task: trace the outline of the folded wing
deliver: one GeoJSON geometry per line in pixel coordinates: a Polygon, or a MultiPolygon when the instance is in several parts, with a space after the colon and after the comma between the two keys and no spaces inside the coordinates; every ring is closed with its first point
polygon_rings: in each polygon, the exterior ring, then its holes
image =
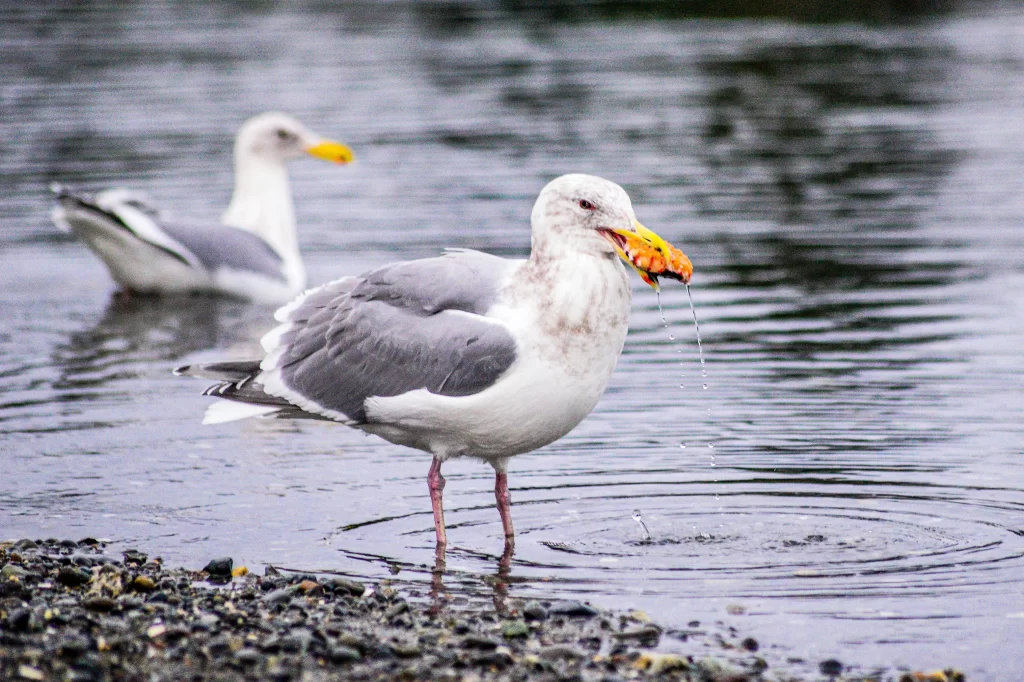
{"type": "MultiPolygon", "coordinates": [[[[313,416],[355,424],[366,423],[366,398],[394,396],[420,389],[447,396],[467,396],[492,386],[516,360],[516,342],[507,327],[485,315],[494,302],[511,262],[475,251],[457,251],[441,257],[386,266],[357,278],[345,278],[310,291],[277,313],[282,325],[266,336],[263,343],[268,354],[257,372],[216,385],[209,394],[259,405],[278,405],[283,401],[281,416],[296,416],[294,407],[313,416]]],[[[192,374],[217,376],[218,364],[185,370],[192,374]]],[[[237,363],[218,374],[239,370],[237,363]]]]}

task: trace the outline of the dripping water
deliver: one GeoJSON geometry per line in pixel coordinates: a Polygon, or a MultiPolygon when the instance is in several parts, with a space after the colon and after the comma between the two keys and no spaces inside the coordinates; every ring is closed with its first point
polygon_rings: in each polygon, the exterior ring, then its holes
{"type": "MultiPolygon", "coordinates": [[[[656,295],[657,303],[663,327],[668,330],[669,326],[660,298],[660,289],[655,289],[656,295]]],[[[686,376],[681,371],[679,389],[685,389],[685,384],[682,380],[686,376]]],[[[681,345],[675,343],[676,339],[675,335],[670,332],[668,338],[676,346],[681,345]]],[[[676,352],[681,355],[683,350],[677,346],[676,352]]],[[[679,444],[680,449],[685,449],[686,447],[684,442],[679,444]]],[[[680,366],[682,367],[684,363],[680,358],[680,366]]],[[[701,356],[703,365],[703,356],[701,356]]],[[[691,308],[692,306],[692,298],[691,300],[691,308]]],[[[705,389],[707,388],[705,383],[705,389]]]]}
{"type": "MultiPolygon", "coordinates": [[[[688,282],[685,286],[692,315],[695,326],[697,343],[698,347],[702,378],[707,378],[705,360],[703,353],[698,321],[696,314],[691,291],[688,282]]],[[[706,391],[708,386],[705,380],[703,387],[706,391]]],[[[659,300],[659,309],[660,307],[660,298],[659,300]]],[[[664,322],[664,313],[662,317],[664,322]]]]}
{"type": "Polygon", "coordinates": [[[651,537],[647,527],[643,520],[642,515],[639,509],[635,509],[633,512],[632,517],[640,526],[643,532],[644,536],[641,542],[648,543],[651,541],[651,537]]]}

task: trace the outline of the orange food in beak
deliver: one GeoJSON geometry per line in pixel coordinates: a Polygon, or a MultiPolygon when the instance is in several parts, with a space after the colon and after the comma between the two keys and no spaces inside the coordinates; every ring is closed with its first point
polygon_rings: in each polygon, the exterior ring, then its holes
{"type": "Polygon", "coordinates": [[[602,235],[612,243],[621,258],[630,264],[645,282],[653,288],[658,289],[658,277],[665,277],[689,284],[693,269],[691,261],[684,253],[638,222],[634,222],[635,232],[621,229],[601,229],[602,235]]]}

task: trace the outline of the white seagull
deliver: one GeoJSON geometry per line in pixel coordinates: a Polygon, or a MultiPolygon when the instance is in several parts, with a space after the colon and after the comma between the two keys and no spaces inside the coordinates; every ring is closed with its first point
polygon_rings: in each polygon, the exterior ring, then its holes
{"type": "Polygon", "coordinates": [[[515,545],[506,472],[509,458],[545,446],[569,432],[593,409],[606,387],[625,342],[632,289],[620,257],[630,263],[652,287],[660,275],[688,282],[693,268],[686,256],[637,221],[628,196],[620,186],[598,177],[572,173],[552,181],[541,192],[532,211],[532,250],[528,260],[509,260],[475,251],[454,249],[439,257],[393,264],[313,288],[275,314],[281,324],[261,340],[267,355],[261,360],[215,363],[181,367],[175,373],[221,380],[204,394],[226,399],[209,406],[203,423],[217,423],[255,416],[320,418],[335,421],[434,455],[428,477],[438,547],[446,545],[440,465],[452,457],[471,456],[485,460],[496,470],[495,492],[508,550],[515,545]]]}
{"type": "Polygon", "coordinates": [[[78,236],[105,264],[114,280],[127,292],[150,294],[219,293],[266,303],[285,303],[306,287],[306,276],[297,241],[295,215],[286,163],[307,154],[343,165],[354,160],[349,147],[318,136],[292,117],[271,111],[247,120],[239,130],[234,145],[235,189],[222,223],[173,221],[163,218],[144,193],[117,187],[89,196],[55,184],[50,187],[58,199],[52,217],[57,226],[78,236]]]}

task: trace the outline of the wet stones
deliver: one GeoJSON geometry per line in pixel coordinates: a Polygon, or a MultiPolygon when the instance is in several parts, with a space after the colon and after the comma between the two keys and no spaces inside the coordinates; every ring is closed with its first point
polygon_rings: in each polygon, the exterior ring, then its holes
{"type": "Polygon", "coordinates": [[[328,656],[332,663],[341,664],[356,662],[361,660],[362,656],[359,651],[350,647],[339,644],[331,646],[328,650],[328,656]]]}
{"type": "Polygon", "coordinates": [[[363,595],[365,591],[365,586],[360,582],[340,576],[332,576],[323,581],[324,587],[336,593],[343,594],[347,594],[358,597],[363,595]]]}
{"type": "Polygon", "coordinates": [[[502,635],[507,639],[528,637],[529,633],[529,627],[524,621],[520,621],[508,621],[503,624],[501,629],[502,635]]]}
{"type": "Polygon", "coordinates": [[[229,557],[224,557],[210,560],[202,570],[212,578],[222,579],[226,579],[230,580],[232,576],[233,560],[229,557]]]}
{"type": "Polygon", "coordinates": [[[600,614],[597,610],[590,606],[578,601],[564,601],[553,604],[548,610],[548,616],[555,616],[591,618],[600,614]]]}
{"type": "Polygon", "coordinates": [[[104,596],[93,596],[82,601],[81,606],[88,610],[101,613],[106,613],[114,610],[117,604],[112,598],[104,596]]]}
{"type": "Polygon", "coordinates": [[[74,588],[87,584],[91,579],[91,574],[77,568],[69,567],[64,567],[59,570],[57,577],[57,582],[67,587],[74,588]]]}
{"type": "Polygon", "coordinates": [[[139,592],[151,592],[156,588],[156,584],[154,580],[148,576],[144,575],[140,575],[135,577],[131,584],[133,589],[139,592]]]}
{"type": "Polygon", "coordinates": [[[819,670],[821,674],[830,677],[837,677],[842,674],[843,668],[843,664],[839,661],[835,659],[828,659],[819,663],[819,670]]]}
{"type": "MultiPolygon", "coordinates": [[[[103,545],[53,540],[32,545],[0,542],[0,566],[10,566],[0,584],[0,679],[19,680],[19,665],[43,680],[215,679],[230,682],[249,680],[461,681],[492,682],[551,682],[661,679],[712,682],[745,682],[760,679],[768,664],[750,653],[760,648],[752,638],[742,639],[736,631],[709,625],[704,630],[662,631],[643,613],[610,614],[578,601],[522,601],[502,594],[498,608],[488,602],[429,600],[413,586],[400,594],[388,581],[368,587],[350,578],[268,570],[266,576],[239,573],[226,559],[201,571],[167,568],[137,549],[116,560],[101,554],[103,545]],[[693,657],[653,650],[666,638],[703,654],[693,657]],[[205,583],[212,567],[222,582],[205,583]]],[[[801,679],[773,667],[771,673],[789,681],[801,679]]]]}
{"type": "Polygon", "coordinates": [[[522,614],[525,620],[530,621],[544,621],[548,616],[548,611],[540,602],[534,600],[525,604],[522,610],[522,614]]]}

